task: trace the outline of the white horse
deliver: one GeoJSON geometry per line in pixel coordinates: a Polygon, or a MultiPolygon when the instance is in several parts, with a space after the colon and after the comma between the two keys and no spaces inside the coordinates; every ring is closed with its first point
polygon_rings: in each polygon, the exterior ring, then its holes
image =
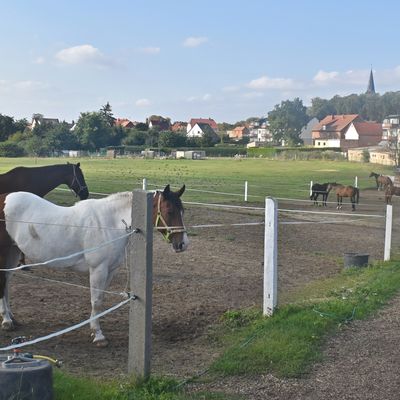
{"type": "MultiPolygon", "coordinates": [[[[126,225],[131,222],[132,192],[117,193],[104,198],[81,201],[70,207],[64,207],[56,205],[33,194],[25,192],[6,194],[4,204],[0,204],[0,212],[3,206],[7,233],[29,260],[36,264],[59,258],[46,266],[61,269],[68,267],[78,271],[89,271],[92,309],[91,318],[101,312],[104,290],[108,287],[117,268],[123,263],[128,239],[126,225]],[[96,250],[84,253],[83,250],[97,248],[96,250]],[[74,253],[74,258],[61,259],[74,253]],[[107,246],[98,246],[103,243],[112,241],[107,246]]],[[[168,184],[164,190],[155,192],[153,203],[153,223],[178,253],[187,249],[188,240],[183,221],[183,208],[180,198],[185,189],[185,185],[178,192],[172,192],[168,184]]],[[[6,329],[13,329],[13,319],[8,300],[8,280],[7,278],[4,300],[0,304],[0,312],[3,318],[2,327],[6,329]]],[[[100,347],[106,346],[107,342],[100,327],[99,319],[95,319],[90,324],[94,337],[93,342],[100,347]]],[[[8,253],[6,264],[8,268],[17,266],[21,254],[14,247],[8,253]]]]}

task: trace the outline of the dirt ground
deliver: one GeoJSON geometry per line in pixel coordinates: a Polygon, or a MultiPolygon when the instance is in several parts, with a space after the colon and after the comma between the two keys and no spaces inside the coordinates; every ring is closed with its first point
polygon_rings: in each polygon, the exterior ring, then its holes
{"type": "MultiPolygon", "coordinates": [[[[190,247],[185,253],[175,254],[159,235],[155,233],[154,252],[152,373],[183,379],[202,372],[218,354],[219,349],[209,340],[208,332],[226,310],[262,305],[264,226],[260,225],[234,227],[228,224],[263,221],[263,213],[256,211],[215,209],[186,205],[185,220],[190,236],[190,247]],[[205,224],[226,224],[218,228],[198,227],[205,224]]],[[[355,322],[329,343],[326,350],[326,362],[315,367],[315,371],[306,379],[291,381],[281,381],[269,375],[243,379],[234,378],[209,385],[206,389],[225,390],[243,395],[247,399],[301,399],[328,399],[332,398],[359,399],[391,398],[389,384],[399,386],[399,378],[395,375],[400,363],[400,354],[394,354],[399,334],[393,326],[398,327],[400,316],[399,307],[400,299],[395,299],[392,306],[383,312],[373,322],[355,322]],[[393,380],[376,378],[377,368],[383,374],[392,372],[393,380]],[[340,393],[332,389],[335,382],[346,392],[340,393]],[[387,325],[387,331],[375,330],[387,325]],[[382,397],[372,397],[380,391],[382,397]],[[345,383],[353,380],[354,386],[345,383]]],[[[348,216],[351,212],[348,201],[340,212],[331,202],[326,208],[316,207],[308,202],[279,201],[279,209],[313,211],[318,213],[309,214],[284,211],[279,212],[278,271],[279,302],[283,303],[295,291],[314,280],[335,274],[343,268],[343,254],[347,252],[368,253],[371,261],[383,259],[385,219],[370,215],[384,215],[385,207],[382,193],[375,190],[366,190],[361,193],[361,200],[355,213],[362,216],[348,216]]],[[[87,319],[90,313],[89,290],[42,280],[44,278],[89,286],[88,276],[72,272],[62,272],[40,268],[26,272],[15,273],[12,279],[10,298],[13,311],[21,325],[13,332],[0,331],[0,347],[8,344],[13,337],[23,335],[34,338],[54,332],[87,319]]],[[[109,341],[108,349],[95,348],[90,342],[89,327],[83,328],[29,348],[31,352],[47,355],[63,360],[65,370],[72,373],[106,377],[125,375],[127,368],[128,333],[128,307],[124,307],[102,319],[102,328],[109,341]]],[[[126,269],[122,266],[109,289],[118,292],[124,289],[127,276],[126,269]]],[[[400,231],[394,222],[393,248],[396,252],[400,244],[400,231]]],[[[118,295],[106,294],[105,303],[106,308],[122,300],[118,295]]],[[[395,221],[400,218],[394,206],[395,221]]],[[[399,199],[394,199],[395,207],[399,199]]]]}

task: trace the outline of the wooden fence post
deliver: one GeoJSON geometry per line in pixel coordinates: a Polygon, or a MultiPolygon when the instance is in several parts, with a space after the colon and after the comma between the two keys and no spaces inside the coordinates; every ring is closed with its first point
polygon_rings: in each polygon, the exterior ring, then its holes
{"type": "Polygon", "coordinates": [[[385,237],[384,257],[384,261],[390,261],[391,253],[391,247],[392,227],[392,216],[393,212],[392,205],[388,204],[386,207],[386,216],[385,237]]]}
{"type": "Polygon", "coordinates": [[[270,198],[266,198],[265,203],[265,225],[264,248],[264,289],[263,314],[270,316],[272,315],[277,304],[277,250],[278,222],[278,213],[277,200],[270,198]]]}
{"type": "Polygon", "coordinates": [[[128,366],[128,373],[132,373],[137,378],[142,378],[147,379],[150,374],[151,350],[152,301],[152,267],[153,245],[153,224],[152,219],[153,193],[140,190],[133,190],[132,215],[132,229],[137,229],[140,231],[131,235],[128,246],[127,257],[128,268],[130,272],[129,276],[130,284],[130,293],[137,296],[136,300],[130,302],[129,319],[129,343],[128,366]]]}

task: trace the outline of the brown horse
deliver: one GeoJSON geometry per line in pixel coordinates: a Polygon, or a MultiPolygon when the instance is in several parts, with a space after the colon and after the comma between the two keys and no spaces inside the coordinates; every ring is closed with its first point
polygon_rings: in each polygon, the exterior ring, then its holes
{"type": "Polygon", "coordinates": [[[392,202],[392,197],[393,195],[400,196],[400,187],[397,187],[392,184],[388,184],[385,191],[385,198],[386,204],[391,204],[392,202]]]}
{"type": "Polygon", "coordinates": [[[331,184],[328,186],[328,190],[334,189],[333,190],[335,191],[337,198],[337,209],[341,209],[342,205],[343,197],[349,197],[351,201],[352,205],[352,211],[355,211],[355,203],[359,203],[359,189],[351,185],[347,186],[339,184],[331,184]]]}
{"type": "Polygon", "coordinates": [[[375,173],[376,172],[371,172],[369,176],[370,177],[374,177],[376,181],[376,185],[378,190],[382,190],[386,189],[387,185],[389,185],[393,183],[390,177],[375,173]]]}
{"type": "MultiPolygon", "coordinates": [[[[26,168],[28,167],[17,167],[4,174],[0,174],[0,194],[22,191],[33,193],[41,197],[43,197],[59,185],[65,184],[82,200],[88,199],[89,194],[88,189],[82,172],[80,167],[80,163],[74,164],[67,163],[47,166],[26,168]]],[[[2,210],[0,216],[0,254],[0,269],[7,265],[7,260],[16,249],[5,229],[4,218],[2,210]]],[[[0,309],[4,297],[7,297],[6,287],[7,275],[4,271],[0,271],[0,309]]]]}

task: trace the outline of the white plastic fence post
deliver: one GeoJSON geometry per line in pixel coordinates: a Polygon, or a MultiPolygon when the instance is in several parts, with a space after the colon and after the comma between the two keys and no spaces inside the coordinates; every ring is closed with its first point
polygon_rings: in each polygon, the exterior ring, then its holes
{"type": "Polygon", "coordinates": [[[357,189],[358,187],[358,176],[355,176],[355,183],[354,185],[357,189]]]}
{"type": "Polygon", "coordinates": [[[384,257],[384,261],[390,261],[391,249],[392,227],[392,214],[393,210],[392,209],[392,205],[387,204],[386,209],[386,217],[385,238],[384,257]]]}
{"type": "Polygon", "coordinates": [[[313,181],[310,181],[310,198],[312,194],[312,191],[313,181]]]}
{"type": "Polygon", "coordinates": [[[265,219],[264,254],[264,287],[263,310],[263,314],[270,316],[272,315],[277,304],[277,250],[278,222],[278,213],[277,200],[270,198],[266,198],[265,203],[265,219]]]}
{"type": "Polygon", "coordinates": [[[142,184],[142,188],[143,190],[147,190],[147,179],[145,178],[143,178],[142,184]]]}
{"type": "Polygon", "coordinates": [[[130,303],[129,318],[129,330],[128,373],[132,373],[135,377],[140,379],[147,378],[150,373],[151,354],[152,318],[152,268],[153,246],[153,228],[152,217],[153,195],[151,192],[146,192],[138,189],[133,191],[132,212],[132,228],[139,231],[131,236],[127,250],[127,262],[130,273],[129,281],[131,294],[138,298],[130,303]]]}
{"type": "Polygon", "coordinates": [[[244,201],[247,202],[248,200],[248,181],[245,181],[245,188],[244,201]]]}

